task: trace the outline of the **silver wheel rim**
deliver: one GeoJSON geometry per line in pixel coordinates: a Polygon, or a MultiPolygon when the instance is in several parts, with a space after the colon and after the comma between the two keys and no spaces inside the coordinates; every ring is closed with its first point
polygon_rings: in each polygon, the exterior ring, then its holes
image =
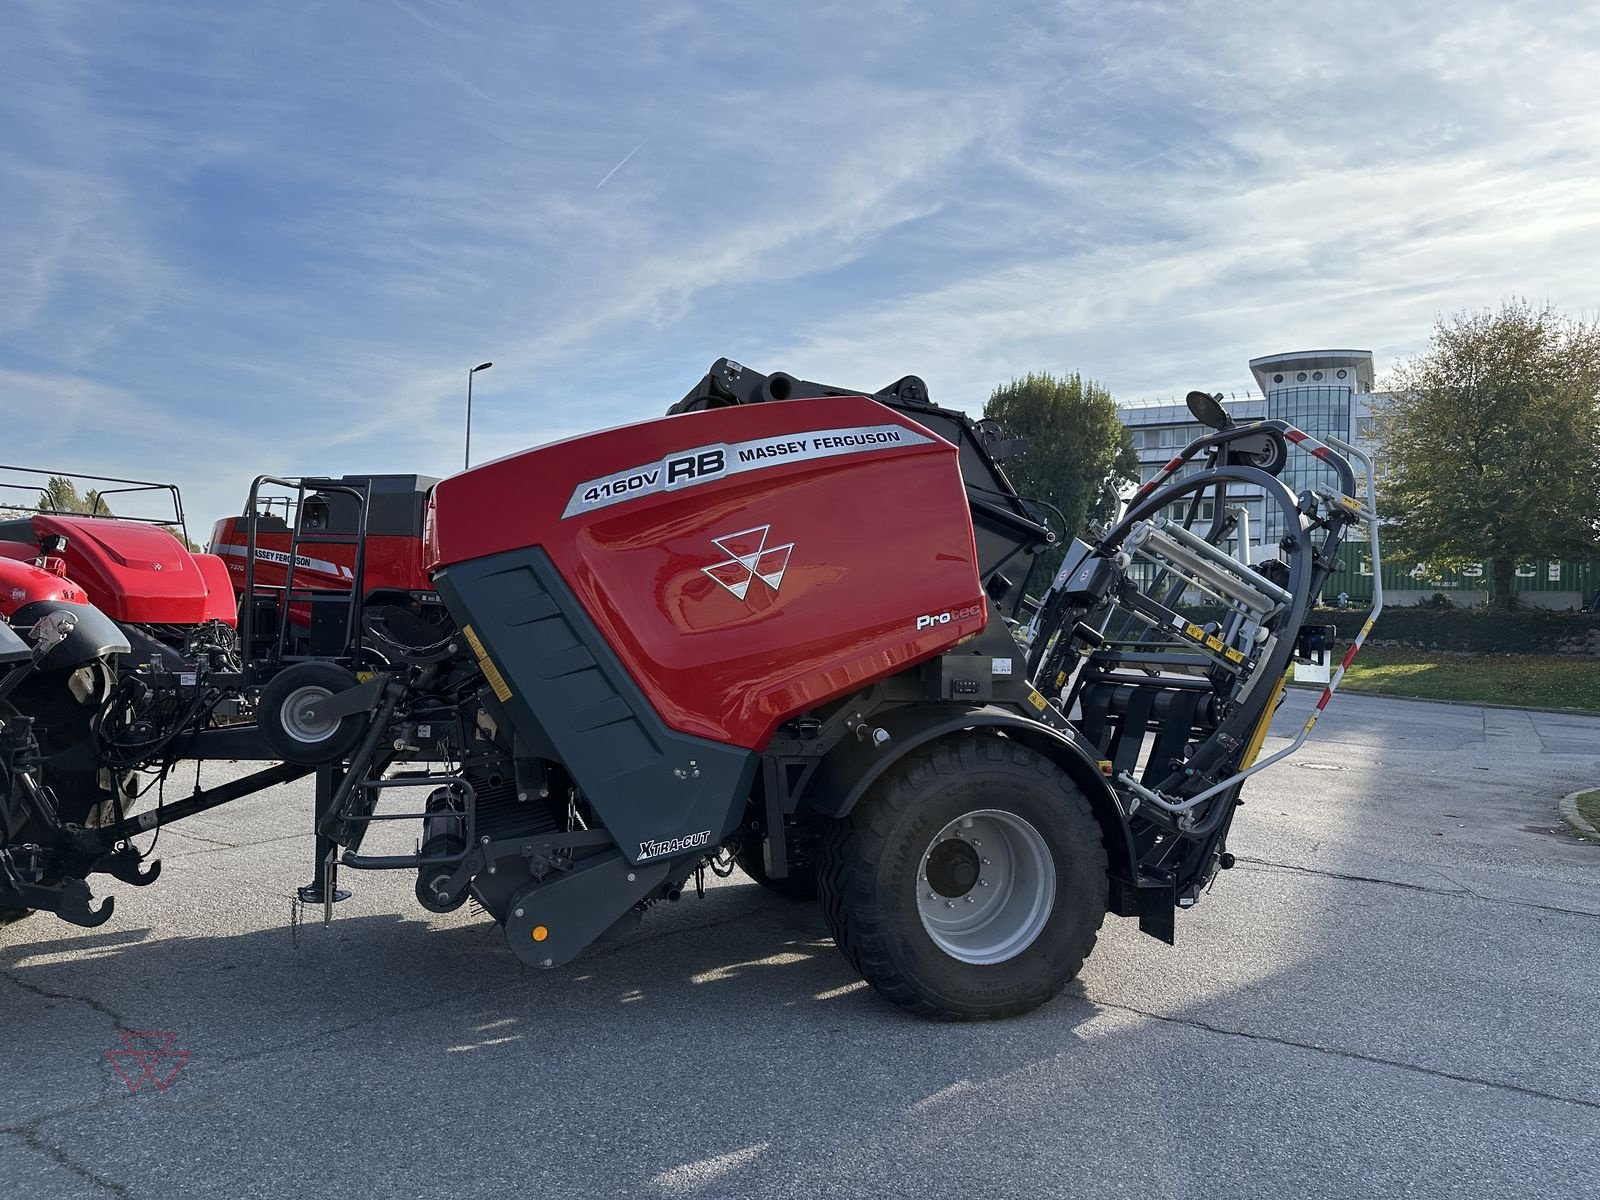
{"type": "Polygon", "coordinates": [[[303,710],[308,705],[327,698],[334,694],[328,689],[318,685],[306,685],[292,691],[286,698],[281,708],[280,717],[283,728],[289,737],[301,744],[314,745],[325,741],[332,737],[339,727],[339,720],[326,718],[320,721],[309,718],[303,710]]]}
{"type": "Polygon", "coordinates": [[[917,881],[918,911],[923,926],[939,950],[962,962],[981,965],[1001,962],[1016,956],[1035,941],[1047,923],[1054,904],[1056,881],[1055,863],[1042,836],[1030,823],[1013,813],[1000,810],[979,810],[961,816],[939,831],[922,855],[917,881]]]}

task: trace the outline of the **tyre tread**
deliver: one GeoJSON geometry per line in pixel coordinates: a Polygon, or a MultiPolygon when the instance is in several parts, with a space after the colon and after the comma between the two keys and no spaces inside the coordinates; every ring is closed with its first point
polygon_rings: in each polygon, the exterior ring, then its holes
{"type": "Polygon", "coordinates": [[[1074,827],[1072,834],[1091,849],[1091,861],[1103,877],[1108,866],[1100,828],[1086,797],[1055,762],[1020,742],[991,735],[970,734],[940,742],[913,754],[886,774],[846,818],[829,822],[821,840],[817,880],[823,915],[842,954],[870,985],[895,1004],[921,1017],[945,1020],[984,1020],[1016,1016],[1051,1000],[1078,972],[1095,945],[1105,912],[1100,909],[1085,942],[1060,980],[1051,985],[982,1009],[958,1008],[936,1002],[901,971],[890,952],[888,921],[875,896],[874,875],[886,847],[888,833],[901,815],[918,802],[926,785],[942,777],[967,774],[987,766],[1023,766],[1050,780],[1061,794],[1063,818],[1074,827]]]}

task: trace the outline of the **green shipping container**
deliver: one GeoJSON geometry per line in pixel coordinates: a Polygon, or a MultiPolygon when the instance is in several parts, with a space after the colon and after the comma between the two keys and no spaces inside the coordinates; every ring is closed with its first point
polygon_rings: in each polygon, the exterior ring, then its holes
{"type": "MultiPolygon", "coordinates": [[[[1383,585],[1386,593],[1405,592],[1449,593],[1466,591],[1487,592],[1490,586],[1488,561],[1456,569],[1433,567],[1426,564],[1390,561],[1384,562],[1383,585]]],[[[1514,577],[1514,592],[1570,592],[1590,603],[1600,587],[1600,558],[1581,560],[1538,559],[1519,564],[1514,577]]],[[[1324,590],[1324,602],[1335,603],[1340,592],[1347,593],[1352,603],[1368,603],[1372,595],[1372,561],[1365,545],[1348,543],[1340,549],[1340,566],[1332,573],[1324,590]]]]}

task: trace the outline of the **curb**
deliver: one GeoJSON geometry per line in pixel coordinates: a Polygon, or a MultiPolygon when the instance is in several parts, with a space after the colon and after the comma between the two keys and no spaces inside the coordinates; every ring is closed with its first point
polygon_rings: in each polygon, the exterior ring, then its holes
{"type": "Polygon", "coordinates": [[[1579,813],[1576,804],[1576,797],[1594,789],[1585,788],[1562,797],[1558,805],[1562,816],[1571,826],[1587,837],[1600,841],[1600,829],[1590,822],[1579,813]]]}
{"type": "MultiPolygon", "coordinates": [[[[1561,715],[1574,715],[1600,718],[1600,711],[1573,707],[1549,707],[1525,705],[1515,705],[1493,702],[1460,700],[1402,695],[1393,693],[1350,690],[1341,690],[1336,695],[1335,700],[1346,697],[1362,697],[1464,707],[1547,713],[1561,715]]],[[[1319,691],[1326,685],[1320,684],[1298,683],[1291,681],[1288,687],[1319,691]]]]}

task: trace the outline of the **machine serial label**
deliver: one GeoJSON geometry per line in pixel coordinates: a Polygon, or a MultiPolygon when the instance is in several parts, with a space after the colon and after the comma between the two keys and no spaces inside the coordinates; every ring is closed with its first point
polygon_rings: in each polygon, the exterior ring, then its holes
{"type": "Polygon", "coordinates": [[[635,467],[577,485],[563,514],[563,519],[636,498],[676,490],[789,461],[805,461],[892,447],[933,444],[933,438],[895,424],[827,429],[798,434],[791,433],[738,443],[719,443],[675,453],[653,463],[635,467]]]}

